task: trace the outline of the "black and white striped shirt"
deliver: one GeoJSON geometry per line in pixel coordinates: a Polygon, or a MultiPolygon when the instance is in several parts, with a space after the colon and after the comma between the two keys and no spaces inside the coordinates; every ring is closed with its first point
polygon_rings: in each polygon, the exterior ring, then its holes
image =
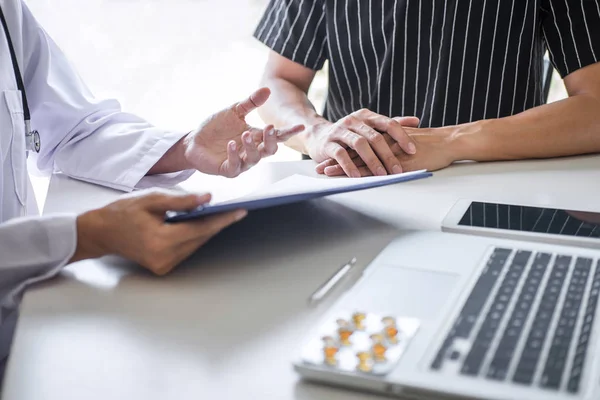
{"type": "Polygon", "coordinates": [[[322,69],[325,61],[329,60],[329,87],[324,115],[333,122],[363,107],[388,116],[418,116],[422,127],[434,127],[513,115],[543,103],[543,57],[547,49],[553,64],[563,77],[576,70],[600,60],[600,0],[275,0],[271,0],[255,34],[257,38],[279,54],[314,70],[322,69]]]}

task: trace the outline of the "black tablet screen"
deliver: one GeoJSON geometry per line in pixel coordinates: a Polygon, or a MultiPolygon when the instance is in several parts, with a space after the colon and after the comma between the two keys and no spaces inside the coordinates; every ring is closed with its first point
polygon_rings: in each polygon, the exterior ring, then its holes
{"type": "Polygon", "coordinates": [[[460,221],[459,225],[531,232],[544,233],[583,237],[600,238],[600,213],[586,212],[524,206],[476,202],[472,202],[460,221]]]}

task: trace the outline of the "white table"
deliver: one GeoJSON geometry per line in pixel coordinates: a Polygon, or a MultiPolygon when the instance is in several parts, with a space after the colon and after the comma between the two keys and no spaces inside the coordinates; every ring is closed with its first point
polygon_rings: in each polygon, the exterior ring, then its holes
{"type": "MultiPolygon", "coordinates": [[[[171,275],[159,279],[120,259],[112,258],[83,262],[67,268],[61,277],[29,291],[23,300],[21,315],[5,381],[3,399],[35,400],[156,399],[366,399],[373,395],[310,384],[299,379],[290,365],[296,347],[308,328],[344,288],[340,288],[315,310],[307,307],[306,298],[343,263],[356,255],[361,269],[403,229],[440,229],[441,220],[458,198],[512,202],[600,211],[600,156],[556,160],[483,164],[464,163],[437,173],[433,178],[254,213],[243,222],[223,233],[171,275]]],[[[225,186],[225,179],[196,175],[183,185],[189,189],[210,188],[219,199],[243,194],[258,186],[281,179],[293,173],[313,174],[312,162],[265,163],[225,186]]],[[[52,178],[45,212],[81,211],[113,201],[120,193],[58,176],[52,178]]]]}

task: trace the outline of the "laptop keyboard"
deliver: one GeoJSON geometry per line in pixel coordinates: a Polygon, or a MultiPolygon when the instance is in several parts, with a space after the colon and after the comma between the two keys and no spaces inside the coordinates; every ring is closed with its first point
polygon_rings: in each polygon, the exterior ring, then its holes
{"type": "Polygon", "coordinates": [[[459,363],[459,371],[463,376],[480,377],[499,382],[509,381],[523,385],[535,385],[550,390],[565,390],[572,393],[579,391],[582,374],[600,292],[600,263],[588,258],[501,248],[494,249],[462,309],[431,365],[432,370],[440,370],[446,362],[459,363]]]}

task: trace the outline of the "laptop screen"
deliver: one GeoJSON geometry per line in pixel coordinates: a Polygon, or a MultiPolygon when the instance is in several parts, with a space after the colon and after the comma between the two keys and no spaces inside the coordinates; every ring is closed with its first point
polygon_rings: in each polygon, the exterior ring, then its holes
{"type": "Polygon", "coordinates": [[[520,231],[545,233],[579,237],[600,238],[600,213],[587,212],[524,206],[477,202],[472,202],[460,221],[459,225],[520,231]]]}

